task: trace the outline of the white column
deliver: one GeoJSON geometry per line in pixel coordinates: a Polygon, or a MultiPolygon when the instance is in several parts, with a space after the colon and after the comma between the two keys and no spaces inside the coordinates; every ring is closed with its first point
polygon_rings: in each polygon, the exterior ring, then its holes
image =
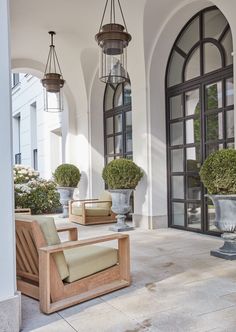
{"type": "Polygon", "coordinates": [[[12,167],[12,128],[11,101],[10,68],[9,33],[9,4],[8,0],[0,0],[0,45],[1,49],[0,56],[0,117],[0,154],[1,158],[0,167],[0,203],[1,207],[0,220],[0,262],[1,266],[0,281],[0,315],[1,327],[3,327],[3,331],[17,331],[19,328],[19,300],[16,294],[15,249],[15,230],[13,216],[13,190],[12,167]]]}

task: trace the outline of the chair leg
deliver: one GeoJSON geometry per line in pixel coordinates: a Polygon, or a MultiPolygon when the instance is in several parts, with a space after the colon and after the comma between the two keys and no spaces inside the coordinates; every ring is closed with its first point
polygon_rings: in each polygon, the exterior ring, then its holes
{"type": "Polygon", "coordinates": [[[121,278],[129,282],[129,283],[131,282],[130,273],[130,248],[129,237],[125,238],[119,239],[118,243],[119,253],[119,260],[120,268],[121,278]]]}
{"type": "Polygon", "coordinates": [[[39,294],[40,308],[42,312],[46,313],[50,313],[50,256],[49,254],[42,251],[39,251],[39,294]]]}

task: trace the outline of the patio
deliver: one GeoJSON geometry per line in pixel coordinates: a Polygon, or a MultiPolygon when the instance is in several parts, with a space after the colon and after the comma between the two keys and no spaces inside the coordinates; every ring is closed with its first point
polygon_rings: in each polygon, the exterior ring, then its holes
{"type": "MultiPolygon", "coordinates": [[[[165,332],[202,331],[226,332],[235,331],[236,321],[235,311],[236,307],[236,275],[235,262],[227,261],[209,256],[210,249],[219,247],[221,242],[219,238],[171,229],[165,229],[148,231],[137,229],[130,233],[131,243],[131,258],[132,286],[70,308],[48,316],[40,313],[38,302],[22,295],[22,312],[23,316],[22,331],[56,331],[65,332],[69,331],[124,332],[161,331],[165,332]]],[[[109,233],[107,225],[85,227],[78,226],[80,239],[109,233]]]]}

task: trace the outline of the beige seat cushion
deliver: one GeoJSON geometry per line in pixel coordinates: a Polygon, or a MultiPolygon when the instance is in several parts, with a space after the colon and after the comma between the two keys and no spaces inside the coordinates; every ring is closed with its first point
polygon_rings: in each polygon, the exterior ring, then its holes
{"type": "Polygon", "coordinates": [[[91,245],[83,247],[65,250],[64,252],[69,271],[69,277],[64,280],[68,282],[73,282],[80,279],[98,272],[108,268],[117,264],[118,262],[118,251],[117,249],[98,246],[96,245],[91,245]]]}
{"type": "MultiPolygon", "coordinates": [[[[99,208],[95,207],[90,207],[86,208],[86,216],[109,216],[110,214],[110,209],[99,208]]],[[[72,205],[72,213],[73,215],[82,216],[82,208],[77,206],[72,205]]]]}
{"type": "Polygon", "coordinates": [[[99,197],[99,201],[110,201],[110,204],[109,202],[107,203],[101,203],[97,204],[97,207],[102,208],[109,209],[110,211],[112,203],[112,199],[111,195],[108,191],[104,191],[99,197]]]}
{"type": "MultiPolygon", "coordinates": [[[[61,242],[57,232],[54,220],[54,218],[50,217],[39,216],[27,215],[22,215],[16,214],[15,217],[16,220],[24,221],[28,221],[30,222],[34,220],[37,221],[42,231],[46,241],[48,245],[53,245],[60,244],[61,242]]],[[[61,278],[63,280],[69,276],[69,272],[65,258],[64,254],[65,253],[61,252],[53,255],[61,278]]]]}

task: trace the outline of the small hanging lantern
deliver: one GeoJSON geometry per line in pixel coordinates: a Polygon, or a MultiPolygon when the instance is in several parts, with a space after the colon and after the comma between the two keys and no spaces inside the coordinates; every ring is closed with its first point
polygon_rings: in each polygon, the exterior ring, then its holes
{"type": "Polygon", "coordinates": [[[46,66],[44,76],[41,82],[44,88],[44,110],[48,112],[61,112],[63,109],[63,94],[62,89],[65,83],[65,81],[63,78],[61,70],[56,52],[54,43],[53,38],[56,33],[53,31],[49,31],[51,38],[51,43],[46,66]]]}
{"type": "Polygon", "coordinates": [[[132,38],[128,32],[122,9],[120,4],[120,0],[110,0],[111,6],[110,9],[110,23],[103,25],[103,23],[108,5],[109,0],[106,0],[106,2],[99,31],[96,35],[95,38],[101,48],[99,75],[100,80],[105,83],[118,84],[124,82],[128,79],[127,64],[127,47],[132,38]],[[116,21],[116,4],[118,1],[118,5],[124,25],[118,24],[116,21]]]}

